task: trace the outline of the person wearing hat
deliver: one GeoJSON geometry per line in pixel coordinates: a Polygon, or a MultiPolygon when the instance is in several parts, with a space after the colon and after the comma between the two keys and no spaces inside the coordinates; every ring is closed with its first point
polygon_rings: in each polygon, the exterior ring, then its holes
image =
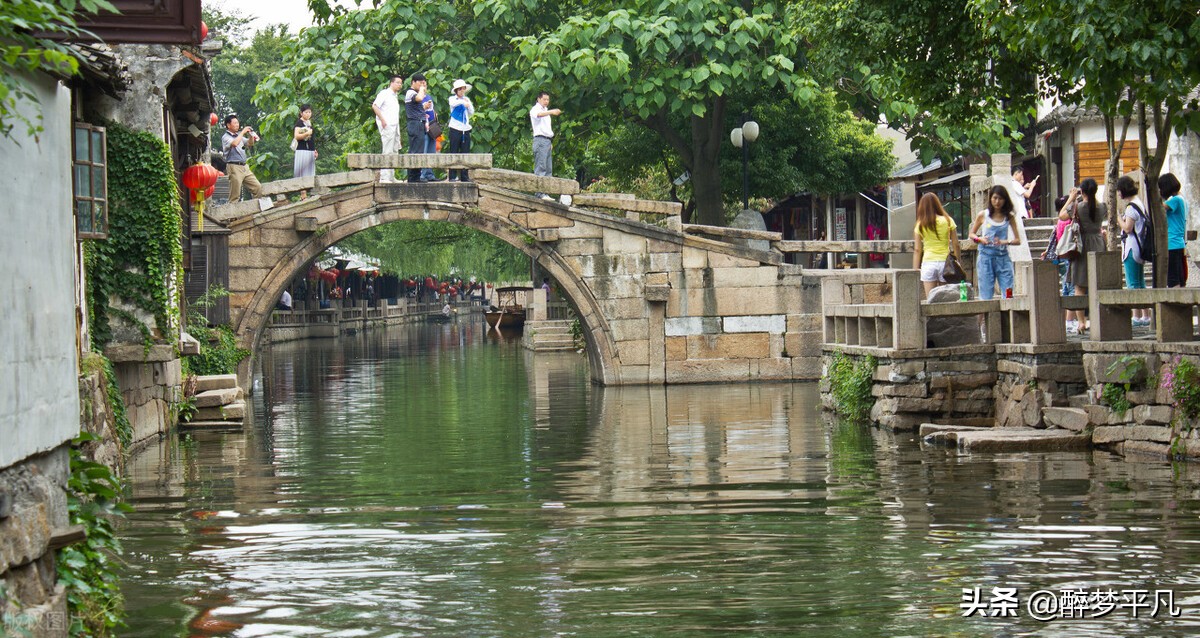
{"type": "MultiPolygon", "coordinates": [[[[471,131],[470,118],[474,113],[474,108],[472,102],[466,95],[472,87],[462,79],[455,79],[452,88],[452,93],[449,98],[450,114],[449,128],[450,140],[450,153],[469,153],[471,148],[471,131]]],[[[449,174],[449,181],[459,181],[466,182],[470,181],[466,169],[450,169],[449,174]]]]}
{"type": "MultiPolygon", "coordinates": [[[[407,123],[407,131],[409,139],[409,154],[421,154],[425,152],[425,142],[429,125],[424,106],[427,83],[424,75],[420,73],[414,73],[411,79],[410,88],[406,93],[404,104],[407,123]]],[[[408,169],[407,181],[411,183],[421,182],[421,169],[408,169]]]]}

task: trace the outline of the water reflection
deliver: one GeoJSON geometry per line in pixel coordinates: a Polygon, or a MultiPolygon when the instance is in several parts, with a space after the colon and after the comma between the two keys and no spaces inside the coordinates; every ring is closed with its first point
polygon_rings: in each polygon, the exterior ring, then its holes
{"type": "Polygon", "coordinates": [[[589,384],[585,360],[574,354],[532,355],[514,344],[487,338],[479,325],[464,323],[378,331],[335,341],[283,344],[266,353],[253,423],[236,433],[205,433],[165,441],[132,464],[137,512],[123,533],[130,552],[126,587],[133,635],[598,636],[765,633],[846,636],[947,635],[1184,635],[1195,634],[1200,567],[1194,467],[1120,461],[1104,454],[961,455],[867,428],[821,421],[815,386],[802,384],[599,389],[589,384]],[[962,619],[959,605],[964,587],[1036,589],[1173,588],[1184,617],[1152,620],[1115,612],[1102,620],[1032,621],[1022,608],[1017,619],[962,619]]]}

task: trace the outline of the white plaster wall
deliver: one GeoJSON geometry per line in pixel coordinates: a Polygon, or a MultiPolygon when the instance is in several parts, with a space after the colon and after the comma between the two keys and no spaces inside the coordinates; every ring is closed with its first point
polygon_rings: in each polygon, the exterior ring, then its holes
{"type": "MultiPolygon", "coordinates": [[[[11,139],[0,139],[4,152],[0,154],[0,214],[6,230],[0,234],[0,251],[7,271],[0,279],[0,296],[6,307],[0,315],[0,469],[33,455],[53,449],[76,435],[80,426],[77,372],[74,265],[74,219],[72,211],[71,154],[72,121],[70,92],[58,82],[39,76],[29,81],[42,106],[44,130],[36,142],[25,135],[24,125],[18,124],[12,129],[19,146],[11,139]]],[[[32,118],[37,111],[32,104],[22,103],[19,110],[32,118]]]]}

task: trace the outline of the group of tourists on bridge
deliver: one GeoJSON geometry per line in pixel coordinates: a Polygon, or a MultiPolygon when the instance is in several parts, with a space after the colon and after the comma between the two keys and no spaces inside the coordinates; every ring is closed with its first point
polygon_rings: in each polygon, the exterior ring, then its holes
{"type": "MultiPolygon", "coordinates": [[[[1056,202],[1059,220],[1041,258],[1059,265],[1062,296],[1088,295],[1088,254],[1106,250],[1108,207],[1097,196],[1099,185],[1089,177],[1056,202]]],[[[990,189],[987,207],[975,215],[967,237],[979,245],[975,267],[978,298],[991,300],[996,293],[1011,297],[1014,284],[1014,266],[1008,249],[1021,243],[1017,217],[1025,217],[1026,199],[1034,183],[1026,184],[1016,170],[1012,188],[998,184],[990,189]]],[[[946,284],[961,284],[963,300],[967,297],[966,275],[959,262],[961,258],[956,225],[936,194],[926,193],[918,203],[914,233],[915,251],[914,266],[919,272],[927,299],[936,287],[946,284]]],[[[1138,201],[1139,185],[1130,176],[1123,176],[1115,183],[1118,199],[1122,257],[1126,289],[1145,289],[1145,264],[1154,262],[1154,227],[1146,205],[1138,201]]],[[[1188,207],[1180,195],[1181,185],[1177,177],[1166,172],[1157,180],[1166,213],[1167,233],[1167,287],[1183,287],[1188,279],[1185,247],[1188,207]]],[[[1086,310],[1066,310],[1067,333],[1082,333],[1089,330],[1086,310]]],[[[1151,309],[1134,309],[1132,322],[1137,327],[1151,324],[1151,309]]]]}
{"type": "MultiPolygon", "coordinates": [[[[422,73],[413,73],[401,108],[399,96],[405,78],[398,74],[391,77],[388,86],[379,92],[371,104],[381,141],[381,153],[388,154],[401,152],[403,145],[400,122],[403,111],[408,154],[440,153],[447,138],[437,114],[435,100],[429,90],[428,82],[422,73]]],[[[261,185],[247,164],[247,151],[260,139],[249,125],[242,127],[236,114],[229,114],[224,121],[226,129],[222,136],[222,150],[230,180],[229,202],[240,201],[244,185],[253,199],[261,196],[261,185]]],[[[552,141],[554,135],[551,118],[561,115],[561,109],[549,107],[550,94],[541,90],[529,112],[535,176],[553,176],[552,141]]],[[[450,153],[470,153],[472,146],[472,119],[476,107],[468,94],[473,86],[462,79],[455,79],[448,100],[448,148],[450,153]]],[[[293,177],[307,177],[316,175],[317,141],[313,119],[313,106],[303,103],[292,129],[293,177]]],[[[441,181],[430,168],[407,170],[407,183],[441,181]]],[[[452,182],[470,182],[467,169],[449,169],[448,180],[452,182]]],[[[379,183],[390,184],[397,183],[394,169],[381,169],[379,183]]],[[[546,194],[538,193],[538,197],[549,198],[546,194]]]]}

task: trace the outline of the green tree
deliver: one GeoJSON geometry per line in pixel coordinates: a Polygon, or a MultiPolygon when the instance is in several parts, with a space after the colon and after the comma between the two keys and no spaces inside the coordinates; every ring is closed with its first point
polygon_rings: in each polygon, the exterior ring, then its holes
{"type": "Polygon", "coordinates": [[[417,273],[435,273],[448,274],[453,270],[464,276],[473,275],[488,280],[499,281],[529,278],[530,260],[525,254],[497,238],[479,231],[451,223],[432,221],[405,221],[371,228],[343,240],[339,245],[357,253],[377,259],[385,271],[401,275],[417,273]]]}
{"type": "MultiPolygon", "coordinates": [[[[1014,50],[1035,60],[1045,96],[1096,107],[1104,117],[1110,156],[1107,183],[1114,184],[1119,174],[1118,159],[1132,121],[1137,121],[1142,166],[1146,179],[1146,199],[1155,220],[1156,245],[1166,247],[1165,213],[1157,183],[1166,155],[1170,132],[1200,131],[1200,115],[1193,92],[1200,82],[1200,54],[1195,47],[1200,38],[1200,22],[1197,18],[1197,4],[1191,0],[1166,0],[1159,2],[1132,2],[1117,0],[1053,1],[1037,3],[1011,3],[1000,0],[970,0],[971,7],[989,32],[1007,41],[1014,50]],[[1123,123],[1118,135],[1117,122],[1123,123]]],[[[1160,249],[1155,265],[1156,286],[1165,286],[1167,252],[1160,249]]],[[[1111,235],[1115,237],[1115,189],[1109,189],[1111,235]]]]}
{"type": "Polygon", "coordinates": [[[266,118],[269,127],[283,126],[282,108],[289,95],[306,94],[338,120],[358,125],[360,150],[375,149],[369,104],[393,72],[423,71],[436,91],[459,76],[474,84],[478,112],[474,121],[480,150],[493,149],[498,166],[525,165],[529,135],[526,113],[540,89],[552,91],[554,104],[565,110],[557,123],[556,163],[563,174],[586,156],[590,138],[628,122],[643,127],[645,139],[664,142],[680,166],[690,172],[698,222],[724,223],[720,155],[728,140],[727,114],[741,111],[745,95],[776,88],[804,103],[820,93],[800,68],[801,40],[791,26],[792,5],[776,2],[715,3],[692,0],[541,4],[528,0],[481,0],[469,3],[385,3],[372,9],[345,11],[318,0],[309,3],[323,25],[305,31],[287,57],[294,63],[260,83],[258,101],[276,116],[266,118]]]}
{"type": "MultiPolygon", "coordinates": [[[[853,192],[881,184],[886,181],[894,165],[891,143],[876,134],[873,126],[844,109],[830,92],[820,92],[807,102],[798,102],[779,89],[765,92],[758,97],[752,113],[761,130],[759,141],[751,145],[749,154],[750,194],[753,198],[781,199],[799,192],[830,194],[853,192]]],[[[634,192],[640,196],[660,199],[673,198],[686,202],[685,218],[692,205],[690,201],[691,185],[676,186],[671,181],[685,169],[668,145],[662,140],[648,139],[643,127],[628,122],[598,137],[589,150],[588,169],[605,180],[600,186],[605,190],[634,192]]],[[[736,195],[742,191],[742,159],[740,150],[729,144],[723,148],[719,159],[723,192],[736,195]]],[[[740,114],[726,113],[725,131],[740,125],[740,114]]]]}
{"type": "Polygon", "coordinates": [[[1036,84],[1029,60],[1010,48],[1003,36],[980,26],[965,0],[844,0],[832,3],[803,3],[801,11],[804,37],[809,44],[810,69],[826,84],[834,87],[865,118],[874,122],[881,118],[894,128],[903,131],[925,160],[971,154],[1011,151],[1036,113],[1036,84]]]}
{"type": "Polygon", "coordinates": [[[70,77],[78,74],[79,62],[69,48],[60,42],[38,36],[42,34],[69,38],[82,35],[76,20],[80,15],[117,10],[106,0],[7,0],[0,4],[0,135],[11,138],[12,128],[18,124],[23,124],[29,137],[36,137],[42,130],[40,112],[32,119],[19,112],[17,107],[19,100],[37,105],[36,97],[25,79],[29,73],[42,73],[70,77]]]}

